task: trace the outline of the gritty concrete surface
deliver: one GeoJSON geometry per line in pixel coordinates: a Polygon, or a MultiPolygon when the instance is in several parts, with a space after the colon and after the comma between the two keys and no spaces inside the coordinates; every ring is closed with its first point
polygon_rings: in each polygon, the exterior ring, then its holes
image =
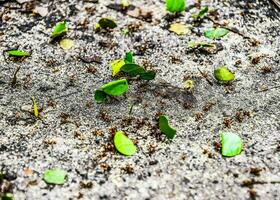
{"type": "Polygon", "coordinates": [[[203,35],[203,31],[213,26],[213,22],[206,18],[195,24],[189,15],[198,11],[193,1],[188,1],[188,8],[186,12],[170,21],[166,15],[164,1],[152,0],[143,0],[133,1],[134,6],[153,11],[152,21],[139,20],[106,6],[116,1],[100,0],[98,4],[94,1],[60,0],[54,1],[42,0],[20,4],[14,1],[0,1],[0,51],[17,48],[32,52],[32,56],[22,61],[11,61],[4,52],[0,59],[0,159],[1,169],[6,175],[0,184],[1,192],[11,192],[16,199],[149,199],[201,199],[280,199],[280,72],[279,68],[280,54],[280,12],[271,1],[242,1],[228,0],[214,1],[210,0],[202,1],[202,5],[208,5],[213,9],[217,9],[217,16],[214,11],[211,16],[218,22],[236,29],[244,35],[232,32],[216,42],[222,45],[222,49],[214,54],[197,51],[192,52],[187,49],[187,44],[190,40],[201,41],[208,41],[203,35]],[[112,79],[109,61],[120,58],[129,50],[136,53],[136,62],[157,71],[156,79],[148,83],[141,81],[131,81],[129,91],[123,96],[100,105],[96,104],[93,99],[94,90],[112,79]],[[230,158],[223,158],[219,151],[219,131],[229,131],[239,134],[244,141],[245,147],[240,155],[230,158]],[[122,130],[135,141],[139,151],[133,156],[127,157],[118,154],[112,145],[112,136],[116,130],[122,130]],[[70,29],[65,37],[75,40],[75,47],[68,51],[61,49],[57,42],[50,43],[50,33],[55,24],[62,20],[67,20],[70,29]],[[61,186],[48,185],[41,179],[45,169],[57,167],[66,170],[68,174],[66,183],[61,186]],[[168,115],[173,126],[177,128],[177,135],[173,141],[167,141],[157,128],[157,117],[160,112],[168,115]],[[217,84],[213,78],[213,70],[220,65],[227,65],[236,75],[236,79],[232,84],[225,86],[217,84]],[[107,16],[116,20],[118,27],[109,33],[94,33],[95,23],[103,16],[107,16]],[[175,21],[194,25],[191,35],[178,36],[168,31],[167,26],[175,21]],[[28,111],[32,106],[31,96],[36,98],[38,106],[42,108],[41,119],[37,120],[28,111]],[[34,5],[49,7],[49,13],[44,17],[31,15],[34,5]],[[182,90],[184,79],[194,79],[195,86],[192,94],[182,90]],[[93,57],[101,57],[101,63],[85,63],[79,57],[93,57]],[[14,73],[19,66],[16,85],[12,86],[11,81],[14,73]],[[128,26],[134,28],[129,35],[124,35],[122,30],[128,26]],[[199,69],[208,76],[210,83],[200,74],[199,69]],[[134,105],[131,116],[128,115],[131,105],[134,105]]]}

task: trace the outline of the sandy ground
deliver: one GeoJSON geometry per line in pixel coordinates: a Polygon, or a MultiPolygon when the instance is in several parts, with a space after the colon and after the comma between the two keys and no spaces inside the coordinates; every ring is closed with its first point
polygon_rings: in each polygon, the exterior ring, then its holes
{"type": "Polygon", "coordinates": [[[216,21],[220,23],[226,22],[228,27],[237,29],[241,34],[231,32],[223,38],[217,41],[222,47],[219,51],[213,54],[197,51],[188,51],[187,45],[190,40],[201,41],[208,41],[203,35],[203,31],[213,26],[213,22],[206,18],[200,23],[194,23],[190,16],[194,12],[198,11],[193,2],[189,0],[187,12],[172,20],[194,25],[192,35],[179,36],[166,30],[171,20],[166,15],[164,1],[140,0],[133,2],[134,6],[153,11],[152,22],[134,18],[107,6],[115,1],[101,0],[97,4],[93,1],[62,0],[56,1],[32,1],[38,6],[48,6],[49,12],[45,17],[31,15],[32,3],[19,4],[13,1],[0,2],[0,51],[17,48],[32,52],[32,56],[20,62],[10,60],[4,52],[0,57],[0,162],[2,170],[6,175],[0,184],[1,192],[12,192],[16,199],[132,199],[198,199],[280,199],[280,72],[279,68],[280,54],[280,13],[270,1],[237,1],[233,0],[213,1],[202,1],[202,5],[208,5],[217,11],[216,21]],[[157,71],[156,79],[147,83],[142,81],[131,81],[129,90],[126,95],[100,105],[94,103],[93,92],[103,84],[112,80],[110,65],[110,61],[120,58],[129,50],[135,53],[136,62],[157,71]],[[219,131],[229,131],[239,134],[244,141],[244,150],[240,155],[230,158],[223,158],[218,149],[219,131]],[[126,157],[115,151],[112,145],[112,136],[116,130],[122,130],[137,143],[138,151],[134,156],[126,157]],[[52,27],[61,20],[66,20],[70,26],[66,37],[75,40],[75,47],[68,51],[61,49],[57,42],[51,43],[50,38],[52,27]],[[47,185],[42,179],[42,175],[45,170],[56,166],[67,171],[68,175],[66,183],[61,186],[47,185]],[[164,112],[171,120],[172,125],[177,128],[177,135],[173,141],[167,141],[157,128],[157,115],[164,112]],[[232,84],[225,86],[219,85],[213,78],[213,69],[226,64],[236,75],[236,79],[232,84]],[[95,33],[93,29],[97,21],[105,15],[116,20],[119,26],[110,33],[95,33]],[[32,106],[31,96],[36,98],[38,106],[42,108],[41,119],[37,120],[28,111],[32,106]],[[184,80],[189,78],[193,79],[195,84],[193,94],[181,90],[184,80]],[[99,56],[101,63],[85,63],[79,57],[88,57],[99,56]],[[14,73],[19,66],[16,85],[10,85],[14,73]],[[134,28],[129,35],[124,35],[122,30],[128,26],[134,28]],[[198,70],[208,74],[209,83],[198,70]],[[134,104],[131,116],[128,111],[134,104]]]}

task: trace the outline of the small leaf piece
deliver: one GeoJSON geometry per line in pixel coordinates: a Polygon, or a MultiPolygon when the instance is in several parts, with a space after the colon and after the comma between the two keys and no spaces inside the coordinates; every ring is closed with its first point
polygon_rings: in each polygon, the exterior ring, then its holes
{"type": "Polygon", "coordinates": [[[130,31],[129,28],[124,28],[122,31],[122,32],[124,35],[128,35],[130,31]]]}
{"type": "Polygon", "coordinates": [[[176,133],[176,129],[172,128],[174,127],[169,126],[168,119],[165,115],[161,115],[159,118],[159,127],[162,133],[164,133],[168,139],[173,139],[176,133]]]}
{"type": "Polygon", "coordinates": [[[155,78],[156,73],[152,71],[147,71],[142,67],[136,64],[134,64],[133,55],[133,53],[131,52],[127,52],[125,56],[124,60],[121,59],[113,61],[111,64],[112,70],[112,75],[114,76],[120,72],[121,71],[133,77],[139,75],[141,80],[151,80],[155,78]]]}
{"type": "Polygon", "coordinates": [[[45,171],[43,177],[44,181],[49,184],[64,184],[66,175],[68,174],[63,170],[57,168],[55,169],[50,169],[45,171]]]}
{"type": "Polygon", "coordinates": [[[121,59],[117,59],[119,60],[115,60],[111,63],[112,71],[112,76],[114,76],[118,74],[121,70],[122,66],[125,65],[125,61],[121,59]]]}
{"type": "Polygon", "coordinates": [[[186,6],[185,3],[186,0],[166,0],[166,8],[169,12],[176,13],[184,11],[186,6]]]}
{"type": "Polygon", "coordinates": [[[14,200],[14,198],[12,194],[10,193],[4,193],[2,196],[0,192],[0,199],[3,200],[14,200]]]}
{"type": "Polygon", "coordinates": [[[124,59],[125,61],[125,63],[133,63],[133,53],[131,52],[127,52],[124,59]]]}
{"type": "Polygon", "coordinates": [[[189,80],[191,79],[187,80],[184,82],[184,88],[188,90],[192,90],[194,88],[194,84],[193,80],[189,80]]]}
{"type": "Polygon", "coordinates": [[[228,34],[229,32],[229,30],[224,28],[211,28],[209,29],[204,32],[205,37],[206,37],[213,40],[216,39],[218,39],[228,34]]]}
{"type": "Polygon", "coordinates": [[[100,24],[98,23],[95,24],[95,29],[98,30],[102,29],[101,28],[100,24]]]}
{"type": "Polygon", "coordinates": [[[189,25],[187,25],[179,23],[174,23],[173,25],[172,23],[169,29],[169,31],[171,31],[177,34],[178,35],[186,35],[190,33],[192,31],[190,30],[191,26],[189,25]]]}
{"type": "Polygon", "coordinates": [[[197,48],[199,44],[200,43],[198,43],[194,41],[190,41],[188,44],[188,48],[197,48]]]}
{"type": "Polygon", "coordinates": [[[107,18],[101,18],[98,23],[101,28],[105,29],[109,28],[110,29],[116,28],[117,26],[116,22],[111,19],[107,18]]]}
{"type": "Polygon", "coordinates": [[[61,48],[65,50],[67,50],[71,49],[74,45],[74,41],[70,39],[62,39],[59,43],[61,48]]]}
{"type": "Polygon", "coordinates": [[[223,83],[227,83],[234,80],[235,79],[235,75],[231,72],[230,72],[226,66],[221,66],[223,67],[220,67],[214,70],[214,74],[215,80],[216,78],[219,82],[223,83]]]}
{"type": "Polygon", "coordinates": [[[35,117],[38,118],[39,114],[38,109],[35,98],[33,97],[32,96],[33,108],[33,112],[35,117]]]}
{"type": "Polygon", "coordinates": [[[206,14],[208,11],[208,6],[203,6],[199,12],[194,14],[192,14],[192,16],[194,19],[203,18],[206,14]]]}
{"type": "Polygon", "coordinates": [[[115,147],[121,154],[125,155],[130,156],[136,153],[137,149],[133,142],[127,136],[126,137],[122,131],[119,131],[115,133],[114,139],[114,143],[115,147]]]}
{"type": "Polygon", "coordinates": [[[58,23],[57,23],[53,30],[51,37],[54,38],[56,38],[65,34],[66,34],[68,29],[67,24],[66,22],[60,22],[58,23]]]}
{"type": "Polygon", "coordinates": [[[148,71],[140,73],[140,79],[145,80],[153,80],[155,78],[156,74],[154,71],[148,71]]]}
{"type": "Polygon", "coordinates": [[[96,102],[98,103],[102,103],[105,102],[106,98],[106,93],[101,90],[96,90],[95,93],[94,97],[96,102]]]}
{"type": "Polygon", "coordinates": [[[209,47],[213,47],[216,45],[212,43],[200,42],[190,41],[188,44],[188,48],[192,48],[191,49],[196,48],[203,47],[201,48],[209,47]]]}
{"type": "Polygon", "coordinates": [[[227,133],[223,132],[222,134],[221,132],[221,137],[222,155],[225,156],[230,157],[235,156],[241,153],[241,152],[243,148],[243,143],[241,138],[237,135],[233,133],[227,133]]]}
{"type": "Polygon", "coordinates": [[[121,0],[121,4],[123,8],[127,8],[131,5],[130,4],[129,0],[121,0]]]}
{"type": "Polygon", "coordinates": [[[120,79],[122,80],[118,80],[110,82],[102,86],[101,89],[103,91],[107,94],[113,96],[119,96],[126,92],[128,89],[128,83],[126,79],[120,79]]]}
{"type": "Polygon", "coordinates": [[[145,72],[145,69],[142,67],[136,64],[130,63],[123,65],[121,69],[121,71],[125,72],[126,73],[131,76],[136,76],[143,72],[145,72]]]}
{"type": "Polygon", "coordinates": [[[9,50],[8,53],[9,56],[14,57],[25,57],[30,56],[30,53],[20,50],[9,50]]]}

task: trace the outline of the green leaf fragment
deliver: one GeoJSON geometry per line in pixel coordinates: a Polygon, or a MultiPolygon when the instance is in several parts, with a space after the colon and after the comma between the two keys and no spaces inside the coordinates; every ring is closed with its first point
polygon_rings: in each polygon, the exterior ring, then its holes
{"type": "Polygon", "coordinates": [[[153,80],[155,78],[156,74],[154,71],[148,71],[140,73],[140,79],[145,80],[153,80]]]}
{"type": "Polygon", "coordinates": [[[166,0],[166,9],[170,12],[174,13],[176,12],[180,12],[184,11],[186,7],[185,2],[187,0],[166,0]]]}
{"type": "Polygon", "coordinates": [[[214,70],[214,75],[215,79],[216,79],[222,83],[227,83],[234,80],[235,79],[235,75],[231,72],[230,72],[226,66],[221,66],[223,67],[220,67],[214,70]]]}
{"type": "Polygon", "coordinates": [[[207,30],[204,33],[205,37],[206,37],[210,39],[218,39],[228,34],[229,32],[229,30],[224,28],[211,28],[207,30]]]}
{"type": "Polygon", "coordinates": [[[51,37],[54,38],[56,38],[63,35],[67,33],[68,27],[66,22],[61,22],[57,23],[53,30],[51,37]]]}
{"type": "Polygon", "coordinates": [[[118,151],[119,152],[124,155],[130,156],[136,153],[137,149],[133,142],[127,136],[126,137],[122,131],[119,131],[115,133],[114,139],[114,143],[115,147],[118,151]]]}
{"type": "Polygon", "coordinates": [[[96,102],[98,103],[102,103],[105,102],[107,96],[106,93],[101,90],[96,90],[95,93],[94,97],[96,102]]]}
{"type": "Polygon", "coordinates": [[[216,45],[212,43],[201,42],[200,44],[199,42],[199,46],[202,47],[213,47],[216,45]]]}
{"type": "Polygon", "coordinates": [[[101,29],[101,27],[99,23],[96,23],[95,26],[96,31],[97,30],[101,29]]]}
{"type": "Polygon", "coordinates": [[[155,78],[156,73],[152,71],[147,71],[142,67],[136,64],[134,64],[133,53],[131,52],[127,52],[124,59],[123,60],[121,59],[116,60],[111,63],[112,71],[112,76],[114,76],[120,72],[121,71],[132,77],[137,76],[139,75],[140,79],[145,80],[151,80],[155,78]]]}
{"type": "Polygon", "coordinates": [[[139,74],[140,78],[140,79],[145,80],[153,80],[155,78],[156,74],[155,72],[151,71],[147,71],[142,67],[136,64],[130,63],[123,65],[121,69],[121,71],[122,71],[126,73],[131,76],[138,76],[139,74]]]}
{"type": "Polygon", "coordinates": [[[8,50],[8,55],[12,57],[25,57],[30,56],[30,53],[26,52],[22,50],[10,50],[9,52],[8,50]]]}
{"type": "Polygon", "coordinates": [[[107,28],[112,29],[117,27],[117,26],[116,22],[109,18],[101,18],[98,23],[100,27],[100,28],[107,29],[107,28]]]}
{"type": "Polygon", "coordinates": [[[113,96],[119,96],[126,92],[128,89],[128,83],[126,79],[120,79],[122,80],[118,80],[110,82],[102,86],[101,89],[103,91],[107,94],[113,96]]]}
{"type": "Polygon", "coordinates": [[[101,89],[96,90],[94,96],[96,102],[98,103],[102,103],[106,101],[107,95],[114,96],[118,96],[124,93],[128,90],[128,83],[126,79],[120,79],[122,80],[113,81],[106,84],[101,87],[101,89]]]}
{"type": "Polygon", "coordinates": [[[198,47],[198,44],[200,44],[194,41],[190,41],[188,44],[188,48],[194,48],[198,47]]]}
{"type": "Polygon", "coordinates": [[[12,194],[10,193],[4,193],[2,196],[0,193],[0,200],[14,200],[14,198],[12,194]]]}
{"type": "Polygon", "coordinates": [[[50,169],[45,171],[43,177],[44,181],[49,184],[64,184],[65,180],[65,178],[67,174],[64,170],[56,168],[57,169],[50,169]]]}
{"type": "Polygon", "coordinates": [[[125,63],[133,63],[133,53],[131,52],[127,52],[124,59],[125,61],[125,63]]]}
{"type": "Polygon", "coordinates": [[[131,76],[136,76],[143,72],[145,72],[145,69],[142,67],[136,64],[130,63],[123,65],[121,69],[121,71],[125,72],[126,73],[131,76]]]}
{"type": "Polygon", "coordinates": [[[224,156],[231,157],[240,154],[243,148],[243,143],[241,138],[237,135],[233,133],[227,133],[223,132],[222,134],[221,132],[221,136],[222,154],[224,156]]]}
{"type": "Polygon", "coordinates": [[[169,125],[168,120],[168,119],[165,115],[161,115],[159,118],[159,127],[162,133],[164,133],[168,139],[172,139],[174,138],[176,133],[176,129],[175,129],[169,125]]]}
{"type": "Polygon", "coordinates": [[[208,11],[208,6],[203,6],[199,12],[194,14],[192,14],[192,16],[194,19],[203,18],[206,14],[208,11]]]}
{"type": "Polygon", "coordinates": [[[5,173],[0,171],[0,183],[5,177],[5,173]]]}
{"type": "Polygon", "coordinates": [[[124,35],[128,35],[130,31],[128,28],[124,28],[122,31],[122,32],[124,35]]]}
{"type": "Polygon", "coordinates": [[[188,48],[192,48],[191,49],[196,48],[203,47],[201,48],[210,47],[214,47],[215,45],[215,44],[203,42],[199,42],[191,41],[188,43],[188,48]]]}

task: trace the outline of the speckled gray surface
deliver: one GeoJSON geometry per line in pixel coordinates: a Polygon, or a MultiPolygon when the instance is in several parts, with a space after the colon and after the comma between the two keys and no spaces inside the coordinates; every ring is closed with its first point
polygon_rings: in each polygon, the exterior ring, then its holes
{"type": "MultiPolygon", "coordinates": [[[[280,80],[279,62],[280,58],[280,13],[270,1],[202,1],[202,5],[207,5],[218,10],[217,22],[227,22],[228,26],[236,28],[247,36],[260,42],[256,45],[240,35],[232,32],[217,42],[222,44],[223,49],[215,54],[188,51],[186,47],[190,40],[207,41],[203,36],[203,31],[214,24],[206,18],[194,27],[192,35],[178,36],[166,30],[168,23],[163,1],[141,0],[133,2],[136,7],[144,7],[154,12],[153,21],[147,22],[139,20],[107,7],[112,1],[105,0],[95,4],[89,1],[50,1],[44,0],[34,4],[48,6],[49,12],[46,17],[34,16],[25,11],[29,3],[20,5],[11,1],[7,3],[0,2],[0,52],[17,47],[32,52],[32,56],[21,62],[10,61],[4,53],[0,58],[0,161],[2,170],[8,175],[1,183],[1,191],[14,193],[15,199],[195,199],[280,199],[280,80]],[[129,49],[139,54],[135,57],[137,62],[157,71],[156,79],[150,82],[132,81],[127,95],[98,106],[93,100],[94,90],[112,79],[109,62],[122,57],[129,49]],[[219,134],[221,130],[235,132],[241,136],[245,144],[244,151],[238,156],[231,158],[224,158],[215,147],[215,142],[219,142],[219,134]],[[137,144],[138,153],[131,157],[125,157],[116,153],[112,147],[112,134],[116,129],[125,131],[137,144]],[[61,49],[57,43],[50,43],[49,36],[54,25],[62,19],[68,20],[69,30],[66,37],[75,40],[75,47],[68,51],[61,49]],[[177,128],[178,133],[174,140],[168,141],[158,132],[156,118],[159,112],[164,113],[170,117],[172,125],[177,128]],[[67,170],[68,175],[66,183],[62,186],[47,185],[41,178],[45,169],[57,167],[67,170]],[[227,65],[236,75],[237,79],[230,86],[222,86],[216,83],[212,76],[213,69],[221,65],[227,65]],[[109,16],[117,21],[118,27],[110,33],[95,33],[93,29],[95,24],[102,16],[109,16]],[[26,112],[32,105],[31,96],[35,97],[39,106],[43,108],[42,119],[36,121],[30,113],[26,112]],[[194,92],[191,94],[175,89],[183,86],[184,78],[191,77],[195,84],[194,92]],[[125,36],[121,30],[132,23],[141,23],[140,29],[125,36]],[[82,62],[79,57],[89,57],[94,55],[101,57],[102,64],[82,62]],[[17,85],[13,88],[10,83],[14,71],[20,66],[17,76],[17,85]],[[212,86],[201,75],[198,69],[208,73],[212,86]],[[134,104],[131,120],[128,115],[131,104],[134,104]],[[90,23],[85,27],[80,25],[85,19],[90,23]]],[[[197,11],[193,1],[189,1],[187,12],[173,20],[193,24],[190,14],[197,11]]]]}

